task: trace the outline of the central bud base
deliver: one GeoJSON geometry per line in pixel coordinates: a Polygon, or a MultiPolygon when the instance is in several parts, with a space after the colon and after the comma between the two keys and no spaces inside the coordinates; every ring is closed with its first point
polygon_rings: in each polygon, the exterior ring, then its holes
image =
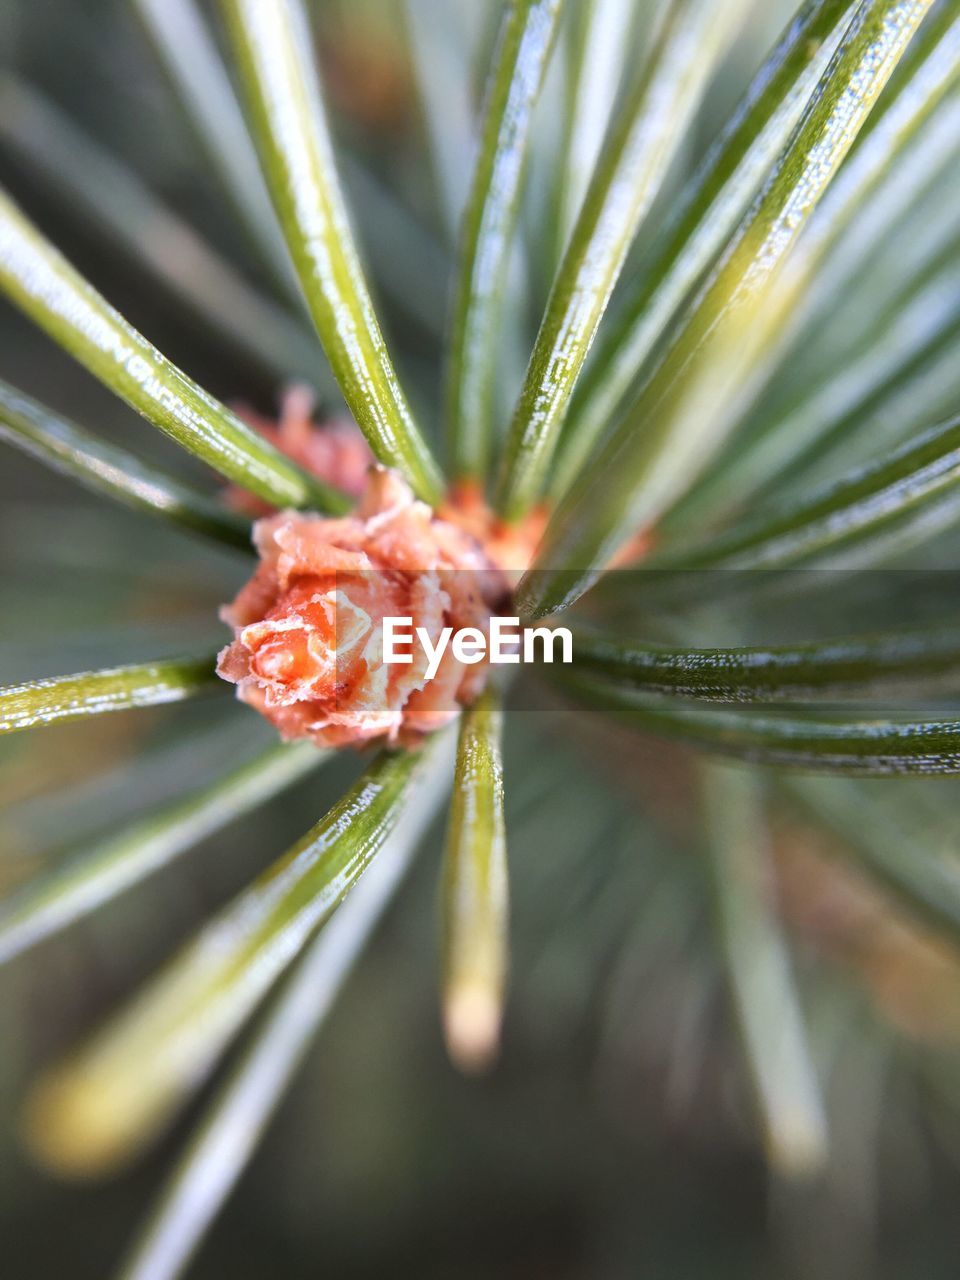
{"type": "Polygon", "coordinates": [[[221,615],[234,630],[234,641],[220,654],[219,675],[237,685],[238,696],[270,719],[285,738],[309,738],[324,748],[378,741],[411,743],[447,723],[482,690],[488,676],[490,619],[508,609],[513,582],[529,561],[532,545],[521,551],[516,530],[509,553],[503,528],[487,547],[479,536],[496,526],[475,503],[465,509],[453,498],[438,515],[414,498],[407,484],[393,472],[374,468],[355,514],[340,519],[285,511],[257,521],[253,538],[261,559],[256,574],[221,615]],[[422,642],[397,661],[384,654],[385,623],[400,618],[422,642]],[[475,643],[471,656],[463,658],[463,646],[449,644],[451,636],[469,636],[475,643]]]}

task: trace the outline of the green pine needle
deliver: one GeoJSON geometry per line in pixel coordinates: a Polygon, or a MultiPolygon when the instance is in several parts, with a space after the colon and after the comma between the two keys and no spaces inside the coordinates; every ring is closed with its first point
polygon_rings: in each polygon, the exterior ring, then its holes
{"type": "Polygon", "coordinates": [[[0,689],[0,734],[8,733],[111,712],[178,702],[187,698],[225,688],[215,673],[215,654],[197,658],[173,659],[37,680],[0,689]]]}

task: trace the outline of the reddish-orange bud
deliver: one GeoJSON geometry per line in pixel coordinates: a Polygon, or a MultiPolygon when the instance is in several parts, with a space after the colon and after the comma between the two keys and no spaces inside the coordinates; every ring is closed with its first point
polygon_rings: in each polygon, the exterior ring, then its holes
{"type": "Polygon", "coordinates": [[[468,533],[480,543],[491,562],[516,581],[529,566],[547,525],[549,510],[545,503],[536,506],[521,520],[515,524],[508,523],[495,514],[486,503],[481,485],[473,481],[460,481],[452,488],[446,500],[438,509],[438,516],[456,525],[468,533]]]}
{"type": "MultiPolygon", "coordinates": [[[[262,416],[245,405],[236,405],[236,410],[246,423],[287,456],[330,486],[354,497],[359,497],[364,490],[367,474],[374,461],[373,455],[362,434],[350,418],[334,418],[320,425],[314,422],[315,398],[312,389],[303,384],[293,384],[282,394],[279,419],[275,422],[262,416]]],[[[272,508],[260,499],[242,489],[231,487],[227,495],[230,506],[254,516],[267,514],[272,508]]]]}
{"type": "Polygon", "coordinates": [[[383,617],[409,617],[436,642],[444,627],[488,629],[491,612],[509,596],[509,580],[466,531],[434,515],[393,472],[374,469],[356,514],[339,519],[286,511],[258,521],[253,531],[261,562],[255,575],[221,615],[234,628],[235,640],[220,654],[219,674],[238,686],[238,696],[268,717],[286,738],[310,737],[321,747],[414,739],[449,722],[483,687],[487,665],[464,666],[447,651],[433,680],[426,681],[426,655],[414,653],[410,664],[389,665],[382,662],[383,617]]]}

